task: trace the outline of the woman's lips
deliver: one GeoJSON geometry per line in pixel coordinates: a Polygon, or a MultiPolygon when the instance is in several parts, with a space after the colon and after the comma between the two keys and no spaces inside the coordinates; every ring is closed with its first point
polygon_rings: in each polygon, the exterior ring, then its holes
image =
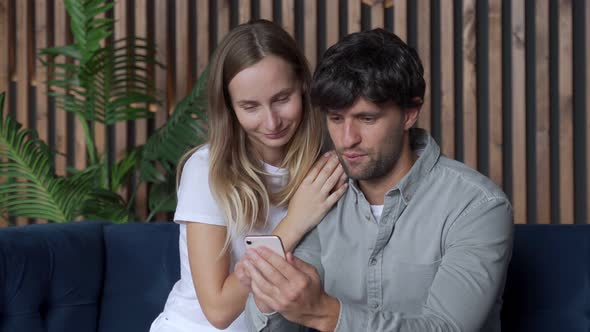
{"type": "Polygon", "coordinates": [[[275,133],[265,134],[264,136],[269,139],[278,139],[283,137],[287,134],[288,130],[288,127],[285,128],[275,133]]]}

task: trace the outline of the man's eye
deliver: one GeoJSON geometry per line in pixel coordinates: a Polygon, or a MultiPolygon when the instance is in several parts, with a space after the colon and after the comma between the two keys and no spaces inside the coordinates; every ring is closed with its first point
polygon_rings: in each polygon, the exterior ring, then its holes
{"type": "Polygon", "coordinates": [[[287,97],[282,97],[276,100],[276,102],[283,103],[288,102],[289,100],[289,96],[285,96],[287,97]]]}
{"type": "Polygon", "coordinates": [[[375,120],[375,118],[373,117],[364,117],[363,116],[362,121],[367,122],[374,122],[375,120]]]}

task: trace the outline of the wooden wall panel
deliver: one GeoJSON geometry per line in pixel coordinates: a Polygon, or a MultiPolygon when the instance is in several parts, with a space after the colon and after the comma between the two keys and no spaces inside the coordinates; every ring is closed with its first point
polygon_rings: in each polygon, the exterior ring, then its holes
{"type": "Polygon", "coordinates": [[[512,104],[510,105],[512,110],[511,118],[512,124],[512,147],[511,164],[513,177],[512,196],[512,202],[514,210],[514,219],[515,223],[523,224],[527,222],[527,170],[526,153],[527,147],[526,134],[526,130],[525,67],[525,12],[524,1],[513,1],[511,4],[511,27],[512,33],[511,46],[512,78],[511,82],[512,86],[512,104]]]}
{"type": "Polygon", "coordinates": [[[317,61],[317,3],[314,1],[309,1],[304,3],[304,18],[305,16],[304,25],[304,44],[305,55],[309,63],[311,68],[315,68],[317,61]]]}
{"type": "MultiPolygon", "coordinates": [[[[100,125],[94,128],[99,154],[109,154],[107,140],[117,150],[111,155],[118,160],[131,146],[144,144],[151,133],[166,122],[176,103],[188,93],[199,74],[204,70],[216,45],[235,24],[248,21],[253,15],[280,22],[287,31],[303,42],[302,49],[313,68],[319,59],[318,49],[324,50],[338,41],[343,34],[388,25],[403,39],[412,38],[423,61],[427,90],[419,125],[440,135],[442,151],[448,156],[459,158],[474,168],[485,167],[492,179],[510,193],[515,213],[515,223],[580,223],[573,214],[586,215],[590,201],[590,153],[576,151],[576,146],[590,146],[590,114],[576,114],[573,101],[582,99],[590,106],[590,66],[586,58],[581,69],[585,71],[585,96],[575,95],[576,73],[572,63],[579,49],[590,55],[590,3],[584,2],[584,13],[575,15],[572,8],[581,5],[571,0],[558,0],[558,22],[550,21],[549,2],[533,1],[535,16],[526,16],[525,1],[488,0],[485,6],[475,0],[446,0],[436,3],[429,0],[363,1],[342,0],[310,1],[282,0],[208,1],[177,0],[173,2],[142,0],[119,0],[109,15],[117,20],[114,37],[119,38],[132,33],[150,39],[157,47],[157,60],[166,66],[149,69],[162,101],[162,105],[149,105],[154,114],[154,121],[142,120],[120,124],[110,131],[100,125]],[[576,33],[574,16],[582,19],[585,39],[577,46],[572,42],[576,33]],[[550,50],[551,31],[558,31],[556,36],[558,51],[550,50]],[[488,50],[487,63],[478,63],[478,50],[488,50]],[[525,40],[534,41],[533,55],[525,52],[525,40]],[[533,81],[527,82],[527,64],[534,70],[533,81]],[[550,68],[557,68],[557,82],[551,83],[550,68]],[[487,96],[477,96],[478,87],[487,87],[487,96]],[[559,125],[551,127],[551,114],[557,114],[559,125]],[[527,209],[534,212],[536,220],[528,220],[527,209]],[[552,215],[560,220],[552,220],[551,213],[556,204],[560,208],[552,215]],[[552,67],[552,54],[558,58],[557,67],[552,67]],[[476,25],[485,28],[487,33],[478,33],[476,25]],[[505,95],[504,83],[510,84],[509,93],[505,95]],[[578,117],[587,121],[581,125],[574,121],[578,117]],[[551,164],[551,156],[559,156],[559,160],[551,164]],[[557,104],[551,102],[550,95],[559,99],[557,104]],[[576,174],[584,174],[583,182],[576,178],[576,174]],[[478,165],[478,159],[485,162],[490,165],[478,165]],[[534,94],[526,93],[534,85],[534,94]],[[477,24],[477,18],[488,18],[477,24]],[[527,166],[527,155],[533,157],[527,166]]],[[[67,153],[72,167],[83,168],[86,164],[86,152],[81,125],[76,121],[68,129],[68,114],[58,109],[53,113],[44,83],[48,74],[34,53],[47,46],[65,45],[72,41],[63,0],[0,0],[0,90],[8,93],[5,107],[26,125],[33,125],[39,133],[58,153],[55,158],[56,174],[66,175],[67,153]]],[[[145,185],[138,190],[135,203],[139,219],[147,215],[148,190],[145,185]]],[[[169,215],[159,213],[158,220],[166,220],[169,215]]],[[[23,219],[20,224],[31,222],[23,219]]]]}
{"type": "Polygon", "coordinates": [[[559,35],[559,48],[558,52],[559,66],[559,176],[559,223],[570,224],[574,222],[574,154],[573,150],[574,146],[573,119],[573,76],[572,71],[573,53],[572,40],[573,36],[572,23],[572,5],[571,0],[561,0],[559,3],[559,23],[558,27],[559,35]]]}
{"type": "Polygon", "coordinates": [[[398,0],[393,2],[394,12],[394,31],[402,40],[407,41],[407,0],[398,0]]]}
{"type": "Polygon", "coordinates": [[[444,0],[441,4],[441,63],[441,104],[442,142],[441,151],[446,155],[452,159],[455,155],[455,107],[454,46],[453,15],[454,3],[450,0],[444,0]]]}
{"type": "Polygon", "coordinates": [[[273,4],[273,0],[259,0],[260,4],[260,18],[262,19],[273,20],[273,8],[274,8],[273,4]]]}
{"type": "Polygon", "coordinates": [[[585,48],[585,66],[586,70],[585,77],[585,104],[586,112],[585,116],[586,122],[584,130],[585,139],[586,155],[585,172],[586,180],[584,194],[585,192],[586,197],[581,199],[582,203],[581,205],[585,205],[585,216],[588,220],[577,221],[580,223],[590,223],[590,151],[590,111],[588,110],[590,107],[590,60],[587,58],[590,57],[590,1],[586,1],[585,6],[585,46],[579,46],[585,48]]]}
{"type": "Polygon", "coordinates": [[[476,5],[476,0],[463,0],[463,7],[463,65],[463,134],[464,140],[463,144],[464,156],[463,160],[470,167],[477,168],[477,123],[476,64],[476,33],[475,29],[476,17],[475,9],[476,5]]]}
{"type": "MultiPolygon", "coordinates": [[[[30,96],[30,88],[31,70],[28,57],[31,53],[31,27],[28,18],[30,16],[31,4],[29,1],[17,1],[16,6],[16,81],[17,85],[16,90],[16,102],[23,111],[16,112],[16,118],[19,123],[26,125],[29,123],[28,113],[29,107],[34,106],[29,104],[30,96]]],[[[23,225],[28,223],[28,219],[19,217],[16,219],[17,225],[23,225]]]]}
{"type": "Polygon", "coordinates": [[[424,103],[421,110],[418,122],[418,126],[427,130],[432,131],[431,96],[432,93],[431,88],[431,42],[430,37],[431,21],[430,0],[418,0],[418,22],[417,27],[418,31],[417,42],[417,50],[421,58],[424,69],[424,78],[426,82],[426,89],[424,97],[424,103]]]}
{"type": "MultiPolygon", "coordinates": [[[[148,5],[147,0],[135,0],[135,9],[134,18],[135,20],[134,35],[141,38],[149,38],[148,33],[148,5]]],[[[142,184],[137,186],[137,192],[135,198],[136,214],[139,220],[145,220],[148,214],[148,206],[147,202],[148,198],[147,184],[142,184]]],[[[148,123],[146,119],[140,119],[135,121],[135,145],[138,146],[143,145],[147,142],[148,134],[148,123]]],[[[138,182],[137,177],[135,182],[138,182]]]]}
{"type": "Polygon", "coordinates": [[[502,77],[502,0],[490,0],[489,3],[489,120],[489,157],[490,163],[489,167],[490,171],[489,176],[500,187],[503,183],[503,132],[502,77]]]}
{"type": "Polygon", "coordinates": [[[338,42],[340,34],[339,33],[340,15],[334,14],[339,12],[338,0],[326,0],[326,13],[328,13],[325,19],[326,29],[326,49],[338,42]]]}
{"type": "Polygon", "coordinates": [[[541,224],[550,224],[551,202],[550,198],[551,188],[550,159],[551,156],[550,151],[549,121],[550,115],[549,89],[549,30],[548,25],[543,23],[549,22],[549,6],[548,2],[541,1],[535,3],[535,51],[536,60],[535,75],[536,106],[535,110],[536,120],[535,127],[536,151],[536,188],[537,222],[541,224]]]}

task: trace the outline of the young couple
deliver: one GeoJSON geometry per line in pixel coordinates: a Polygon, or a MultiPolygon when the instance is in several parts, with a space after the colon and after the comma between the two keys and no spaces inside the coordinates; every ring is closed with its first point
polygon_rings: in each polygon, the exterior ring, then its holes
{"type": "Polygon", "coordinates": [[[305,59],[290,36],[274,23],[260,20],[238,26],[225,37],[216,50],[210,68],[208,88],[209,142],[189,152],[179,168],[178,204],[174,219],[180,226],[181,279],[174,285],[164,309],[151,326],[150,332],[195,331],[297,331],[304,327],[334,331],[497,331],[503,285],[512,245],[511,206],[503,193],[489,179],[459,163],[441,156],[438,146],[425,131],[412,128],[417,120],[425,88],[422,66],[416,52],[394,35],[381,29],[349,35],[326,51],[312,79],[305,59]],[[249,234],[279,235],[287,253],[286,260],[270,251],[246,249],[242,239],[249,234]],[[320,155],[323,143],[323,116],[335,151],[320,155]]]}

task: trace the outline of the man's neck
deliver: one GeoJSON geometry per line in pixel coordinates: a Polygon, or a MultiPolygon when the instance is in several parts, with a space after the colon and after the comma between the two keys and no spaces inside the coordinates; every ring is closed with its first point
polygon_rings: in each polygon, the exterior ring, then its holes
{"type": "Polygon", "coordinates": [[[400,157],[394,168],[385,176],[377,179],[365,180],[359,180],[358,183],[360,189],[364,194],[370,205],[384,205],[384,196],[390,189],[397,185],[410,170],[418,158],[417,154],[410,147],[408,140],[406,140],[400,157]]]}

